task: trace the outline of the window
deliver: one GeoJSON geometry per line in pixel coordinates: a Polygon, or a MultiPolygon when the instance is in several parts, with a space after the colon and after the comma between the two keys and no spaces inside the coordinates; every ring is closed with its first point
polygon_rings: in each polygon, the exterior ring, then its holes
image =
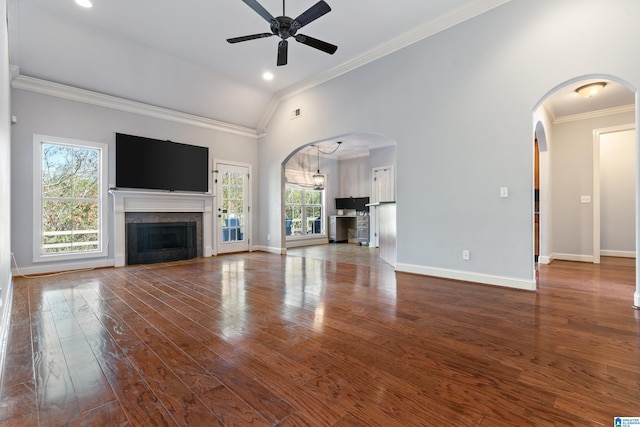
{"type": "Polygon", "coordinates": [[[36,173],[34,184],[34,262],[42,261],[106,256],[106,202],[106,164],[108,145],[101,143],[86,142],[39,135],[34,135],[34,169],[36,173]]]}
{"type": "Polygon", "coordinates": [[[305,189],[292,185],[286,185],[285,204],[285,231],[287,237],[317,235],[324,235],[324,190],[305,189]]]}

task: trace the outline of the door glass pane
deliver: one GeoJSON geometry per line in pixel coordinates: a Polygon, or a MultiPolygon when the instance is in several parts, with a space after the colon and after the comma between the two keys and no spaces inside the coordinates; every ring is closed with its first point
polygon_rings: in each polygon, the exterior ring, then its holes
{"type": "Polygon", "coordinates": [[[223,173],[222,180],[222,195],[223,195],[221,216],[222,238],[222,242],[236,242],[244,240],[244,199],[243,201],[244,194],[243,190],[245,175],[241,172],[234,172],[231,171],[223,173]]]}

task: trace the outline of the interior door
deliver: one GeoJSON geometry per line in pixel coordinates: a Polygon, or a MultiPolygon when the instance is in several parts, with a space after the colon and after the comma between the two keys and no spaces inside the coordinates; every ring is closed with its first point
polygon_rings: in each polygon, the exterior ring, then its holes
{"type": "Polygon", "coordinates": [[[216,177],[217,213],[216,217],[217,223],[216,227],[217,235],[217,253],[241,252],[249,251],[250,239],[250,231],[249,226],[251,222],[250,218],[249,193],[249,182],[250,174],[249,167],[245,165],[231,164],[219,162],[215,164],[216,177]]]}
{"type": "MultiPolygon", "coordinates": [[[[377,167],[372,169],[372,192],[371,203],[375,203],[387,201],[395,201],[395,190],[393,166],[386,166],[382,167],[377,167]]],[[[377,208],[370,209],[370,246],[379,247],[379,219],[377,213],[377,208]]]]}

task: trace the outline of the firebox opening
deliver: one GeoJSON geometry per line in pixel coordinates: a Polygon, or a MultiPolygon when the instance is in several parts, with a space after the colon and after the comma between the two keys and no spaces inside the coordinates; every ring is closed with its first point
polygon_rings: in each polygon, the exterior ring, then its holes
{"type": "Polygon", "coordinates": [[[197,231],[196,222],[155,222],[151,223],[127,223],[127,264],[143,264],[190,259],[197,257],[197,231]]]}

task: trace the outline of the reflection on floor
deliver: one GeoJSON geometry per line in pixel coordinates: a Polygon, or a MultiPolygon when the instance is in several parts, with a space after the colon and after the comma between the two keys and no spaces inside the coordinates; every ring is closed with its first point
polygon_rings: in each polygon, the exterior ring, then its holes
{"type": "Polygon", "coordinates": [[[309,258],[340,262],[351,264],[371,266],[375,268],[388,269],[392,271],[393,267],[381,259],[379,255],[379,248],[370,247],[344,243],[319,245],[287,249],[287,256],[299,256],[309,258]]]}
{"type": "Polygon", "coordinates": [[[396,272],[377,257],[378,249],[342,244],[293,249],[285,256],[261,252],[231,254],[169,263],[108,268],[30,279],[15,277],[11,323],[8,331],[0,397],[0,426],[220,426],[225,425],[278,426],[594,426],[610,425],[614,416],[638,415],[638,391],[640,387],[640,312],[630,308],[636,279],[634,259],[603,259],[601,265],[559,261],[539,267],[539,292],[527,292],[396,272]]]}

